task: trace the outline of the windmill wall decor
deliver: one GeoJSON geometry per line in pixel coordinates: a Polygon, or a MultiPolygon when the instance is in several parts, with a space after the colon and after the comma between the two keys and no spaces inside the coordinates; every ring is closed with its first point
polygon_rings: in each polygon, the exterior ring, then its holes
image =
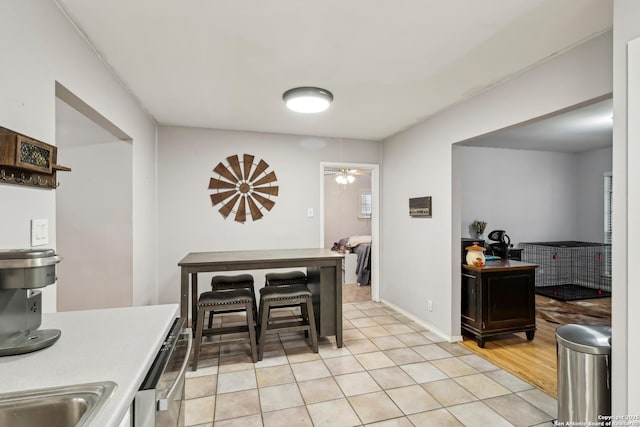
{"type": "Polygon", "coordinates": [[[270,211],[275,204],[274,198],[278,196],[279,187],[276,185],[277,179],[275,172],[267,172],[269,165],[262,159],[254,163],[255,156],[250,154],[243,154],[242,163],[237,155],[233,155],[226,158],[226,165],[222,162],[218,163],[212,171],[218,174],[217,178],[211,177],[208,189],[217,191],[209,196],[214,206],[224,202],[219,211],[226,219],[230,214],[235,213],[235,221],[243,223],[247,220],[247,205],[252,221],[263,218],[263,210],[270,211]]]}

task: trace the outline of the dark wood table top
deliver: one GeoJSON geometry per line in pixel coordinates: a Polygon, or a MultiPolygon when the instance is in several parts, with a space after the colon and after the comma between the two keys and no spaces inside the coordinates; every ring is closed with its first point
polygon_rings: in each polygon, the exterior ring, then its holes
{"type": "Polygon", "coordinates": [[[249,263],[258,262],[281,261],[297,261],[339,258],[344,258],[344,254],[324,248],[305,248],[301,249],[280,249],[258,250],[228,251],[206,252],[193,252],[188,254],[177,264],[182,267],[197,266],[228,263],[240,263],[245,262],[249,263]]]}
{"type": "Polygon", "coordinates": [[[536,264],[513,260],[493,260],[491,261],[487,261],[484,266],[480,267],[472,266],[474,265],[463,264],[462,267],[467,270],[479,272],[505,271],[535,269],[540,266],[536,264]]]}

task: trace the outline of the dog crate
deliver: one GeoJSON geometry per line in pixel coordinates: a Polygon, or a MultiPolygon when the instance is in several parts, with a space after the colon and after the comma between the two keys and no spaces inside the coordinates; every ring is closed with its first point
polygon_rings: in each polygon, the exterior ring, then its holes
{"type": "Polygon", "coordinates": [[[519,247],[523,247],[523,261],[538,264],[540,268],[536,269],[536,293],[564,301],[576,300],[611,296],[611,245],[609,244],[575,241],[558,241],[554,242],[542,242],[520,243],[519,247]]]}

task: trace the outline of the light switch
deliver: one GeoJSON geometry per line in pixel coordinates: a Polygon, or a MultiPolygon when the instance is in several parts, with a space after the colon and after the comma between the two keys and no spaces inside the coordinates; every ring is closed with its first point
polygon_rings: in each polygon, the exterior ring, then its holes
{"type": "Polygon", "coordinates": [[[32,219],[31,222],[31,247],[47,245],[49,243],[48,234],[48,219],[32,219]]]}
{"type": "Polygon", "coordinates": [[[312,217],[314,216],[314,212],[313,208],[308,208],[308,217],[312,217]]]}

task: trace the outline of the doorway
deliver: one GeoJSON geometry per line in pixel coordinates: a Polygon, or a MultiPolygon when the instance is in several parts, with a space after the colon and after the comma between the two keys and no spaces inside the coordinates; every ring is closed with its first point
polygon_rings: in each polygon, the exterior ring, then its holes
{"type": "Polygon", "coordinates": [[[56,230],[57,250],[63,259],[58,268],[57,310],[62,311],[131,306],[133,285],[132,200],[132,151],[131,142],[122,139],[98,124],[105,119],[63,87],[56,87],[56,141],[59,157],[69,164],[72,171],[60,179],[61,185],[56,191],[56,230]]]}
{"type": "Polygon", "coordinates": [[[320,167],[321,198],[320,203],[320,247],[331,248],[337,243],[338,249],[346,250],[344,276],[345,286],[361,299],[365,292],[368,287],[368,299],[379,301],[380,290],[379,277],[379,255],[380,251],[379,232],[379,203],[380,197],[379,186],[379,164],[321,162],[320,167]],[[365,266],[367,257],[370,261],[370,268],[367,275],[366,268],[359,268],[357,274],[358,263],[365,266]]]}
{"type": "MultiPolygon", "coordinates": [[[[453,221],[459,228],[453,232],[454,244],[460,245],[460,237],[481,240],[493,230],[506,230],[514,247],[523,248],[522,261],[539,265],[536,274],[536,337],[529,343],[523,333],[508,335],[487,343],[486,348],[480,349],[475,342],[465,339],[464,346],[554,396],[556,392],[556,353],[554,332],[558,326],[568,323],[595,324],[611,324],[611,298],[585,299],[566,302],[543,296],[541,288],[556,278],[565,279],[559,262],[569,262],[571,267],[580,267],[555,251],[545,258],[538,258],[539,251],[530,248],[533,242],[564,242],[566,246],[572,242],[600,248],[610,247],[607,237],[607,179],[612,169],[612,101],[609,95],[520,124],[461,142],[453,146],[455,192],[453,221]],[[482,238],[472,235],[472,223],[476,220],[487,222],[487,228],[482,238]]],[[[580,278],[580,283],[601,291],[610,291],[610,277],[606,280],[608,258],[606,249],[602,249],[602,256],[591,257],[585,272],[595,271],[596,263],[600,263],[602,273],[597,274],[598,284],[580,278]]]]}

